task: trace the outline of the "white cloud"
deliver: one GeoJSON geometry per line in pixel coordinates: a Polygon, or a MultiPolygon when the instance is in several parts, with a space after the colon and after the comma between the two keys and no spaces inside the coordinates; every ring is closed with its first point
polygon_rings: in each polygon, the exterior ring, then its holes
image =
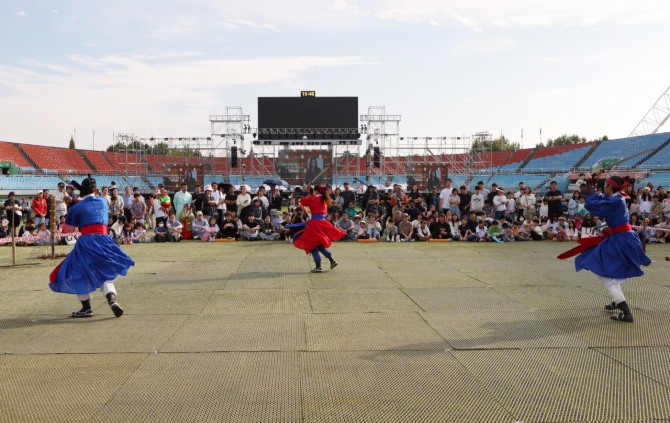
{"type": "Polygon", "coordinates": [[[21,10],[23,11],[16,12],[15,15],[21,17],[27,17],[29,14],[25,11],[21,10]]]}

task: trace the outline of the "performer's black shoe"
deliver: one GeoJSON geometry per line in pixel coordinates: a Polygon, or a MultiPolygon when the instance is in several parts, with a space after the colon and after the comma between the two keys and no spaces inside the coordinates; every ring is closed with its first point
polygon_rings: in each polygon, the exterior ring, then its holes
{"type": "Polygon", "coordinates": [[[310,273],[322,273],[323,271],[321,267],[319,266],[315,268],[310,271],[310,273]]]}
{"type": "Polygon", "coordinates": [[[604,306],[605,310],[611,311],[616,310],[618,309],[617,304],[615,302],[611,302],[611,303],[604,306]]]}
{"type": "Polygon", "coordinates": [[[81,301],[82,305],[82,309],[78,311],[72,312],[71,317],[79,318],[82,317],[92,317],[93,315],[93,310],[91,309],[90,302],[90,298],[89,300],[81,301]]]}
{"type": "Polygon", "coordinates": [[[630,322],[634,321],[632,313],[625,300],[616,305],[620,312],[614,315],[610,316],[610,318],[617,321],[630,322]]]}
{"type": "Polygon", "coordinates": [[[331,258],[330,261],[330,267],[331,269],[335,268],[338,264],[338,262],[331,258]]]}
{"type": "Polygon", "coordinates": [[[115,299],[115,295],[116,294],[111,293],[107,294],[108,303],[114,314],[117,318],[122,316],[124,311],[115,299]]]}

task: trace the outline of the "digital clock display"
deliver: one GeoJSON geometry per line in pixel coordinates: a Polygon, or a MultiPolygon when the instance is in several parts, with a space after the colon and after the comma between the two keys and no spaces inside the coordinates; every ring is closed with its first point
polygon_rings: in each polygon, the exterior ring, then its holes
{"type": "Polygon", "coordinates": [[[301,97],[315,97],[316,95],[315,91],[301,91],[301,97]]]}

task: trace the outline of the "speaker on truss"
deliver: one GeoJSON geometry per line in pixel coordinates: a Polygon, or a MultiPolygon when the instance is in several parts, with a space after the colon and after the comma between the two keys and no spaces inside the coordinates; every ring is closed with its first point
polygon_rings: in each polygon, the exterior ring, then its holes
{"type": "Polygon", "coordinates": [[[380,148],[378,147],[374,147],[373,152],[373,161],[374,167],[379,168],[380,166],[381,157],[380,152],[380,148]]]}
{"type": "Polygon", "coordinates": [[[236,146],[232,146],[231,149],[231,166],[233,167],[237,167],[238,165],[238,149],[236,146]]]}

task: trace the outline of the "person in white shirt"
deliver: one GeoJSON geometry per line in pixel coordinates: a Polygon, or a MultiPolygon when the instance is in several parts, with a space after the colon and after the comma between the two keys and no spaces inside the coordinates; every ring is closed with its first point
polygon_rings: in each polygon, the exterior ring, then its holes
{"type": "Polygon", "coordinates": [[[471,203],[470,212],[481,212],[483,209],[485,200],[485,196],[481,192],[481,188],[478,184],[475,188],[475,193],[471,197],[471,203]]]}
{"type": "Polygon", "coordinates": [[[242,217],[245,216],[244,209],[251,205],[251,196],[248,194],[246,186],[242,185],[240,189],[240,194],[238,194],[236,202],[238,212],[238,216],[242,217]]]}
{"type": "Polygon", "coordinates": [[[519,202],[519,198],[524,194],[525,190],[525,186],[524,182],[519,182],[519,190],[514,193],[514,198],[517,203],[519,202]]]}
{"type": "Polygon", "coordinates": [[[525,220],[531,219],[535,216],[536,212],[536,199],[530,187],[526,187],[523,194],[519,200],[519,214],[524,217],[525,220]]]}
{"type": "Polygon", "coordinates": [[[442,189],[439,195],[440,206],[442,213],[446,213],[447,210],[449,210],[449,198],[452,194],[453,189],[451,179],[446,179],[446,183],[445,188],[442,189]]]}
{"type": "Polygon", "coordinates": [[[165,210],[161,205],[159,199],[162,195],[161,191],[157,190],[155,193],[155,197],[152,203],[153,209],[153,214],[157,224],[159,221],[164,223],[166,219],[166,215],[165,210]]]}
{"type": "Polygon", "coordinates": [[[503,218],[505,214],[505,203],[507,199],[504,193],[504,190],[498,187],[497,194],[493,199],[493,203],[495,210],[494,217],[495,215],[495,220],[499,220],[503,218]]]}
{"type": "Polygon", "coordinates": [[[56,199],[56,218],[59,220],[61,216],[67,215],[67,202],[71,200],[65,191],[65,185],[62,181],[58,183],[58,188],[56,192],[54,192],[54,196],[56,199]]]}

